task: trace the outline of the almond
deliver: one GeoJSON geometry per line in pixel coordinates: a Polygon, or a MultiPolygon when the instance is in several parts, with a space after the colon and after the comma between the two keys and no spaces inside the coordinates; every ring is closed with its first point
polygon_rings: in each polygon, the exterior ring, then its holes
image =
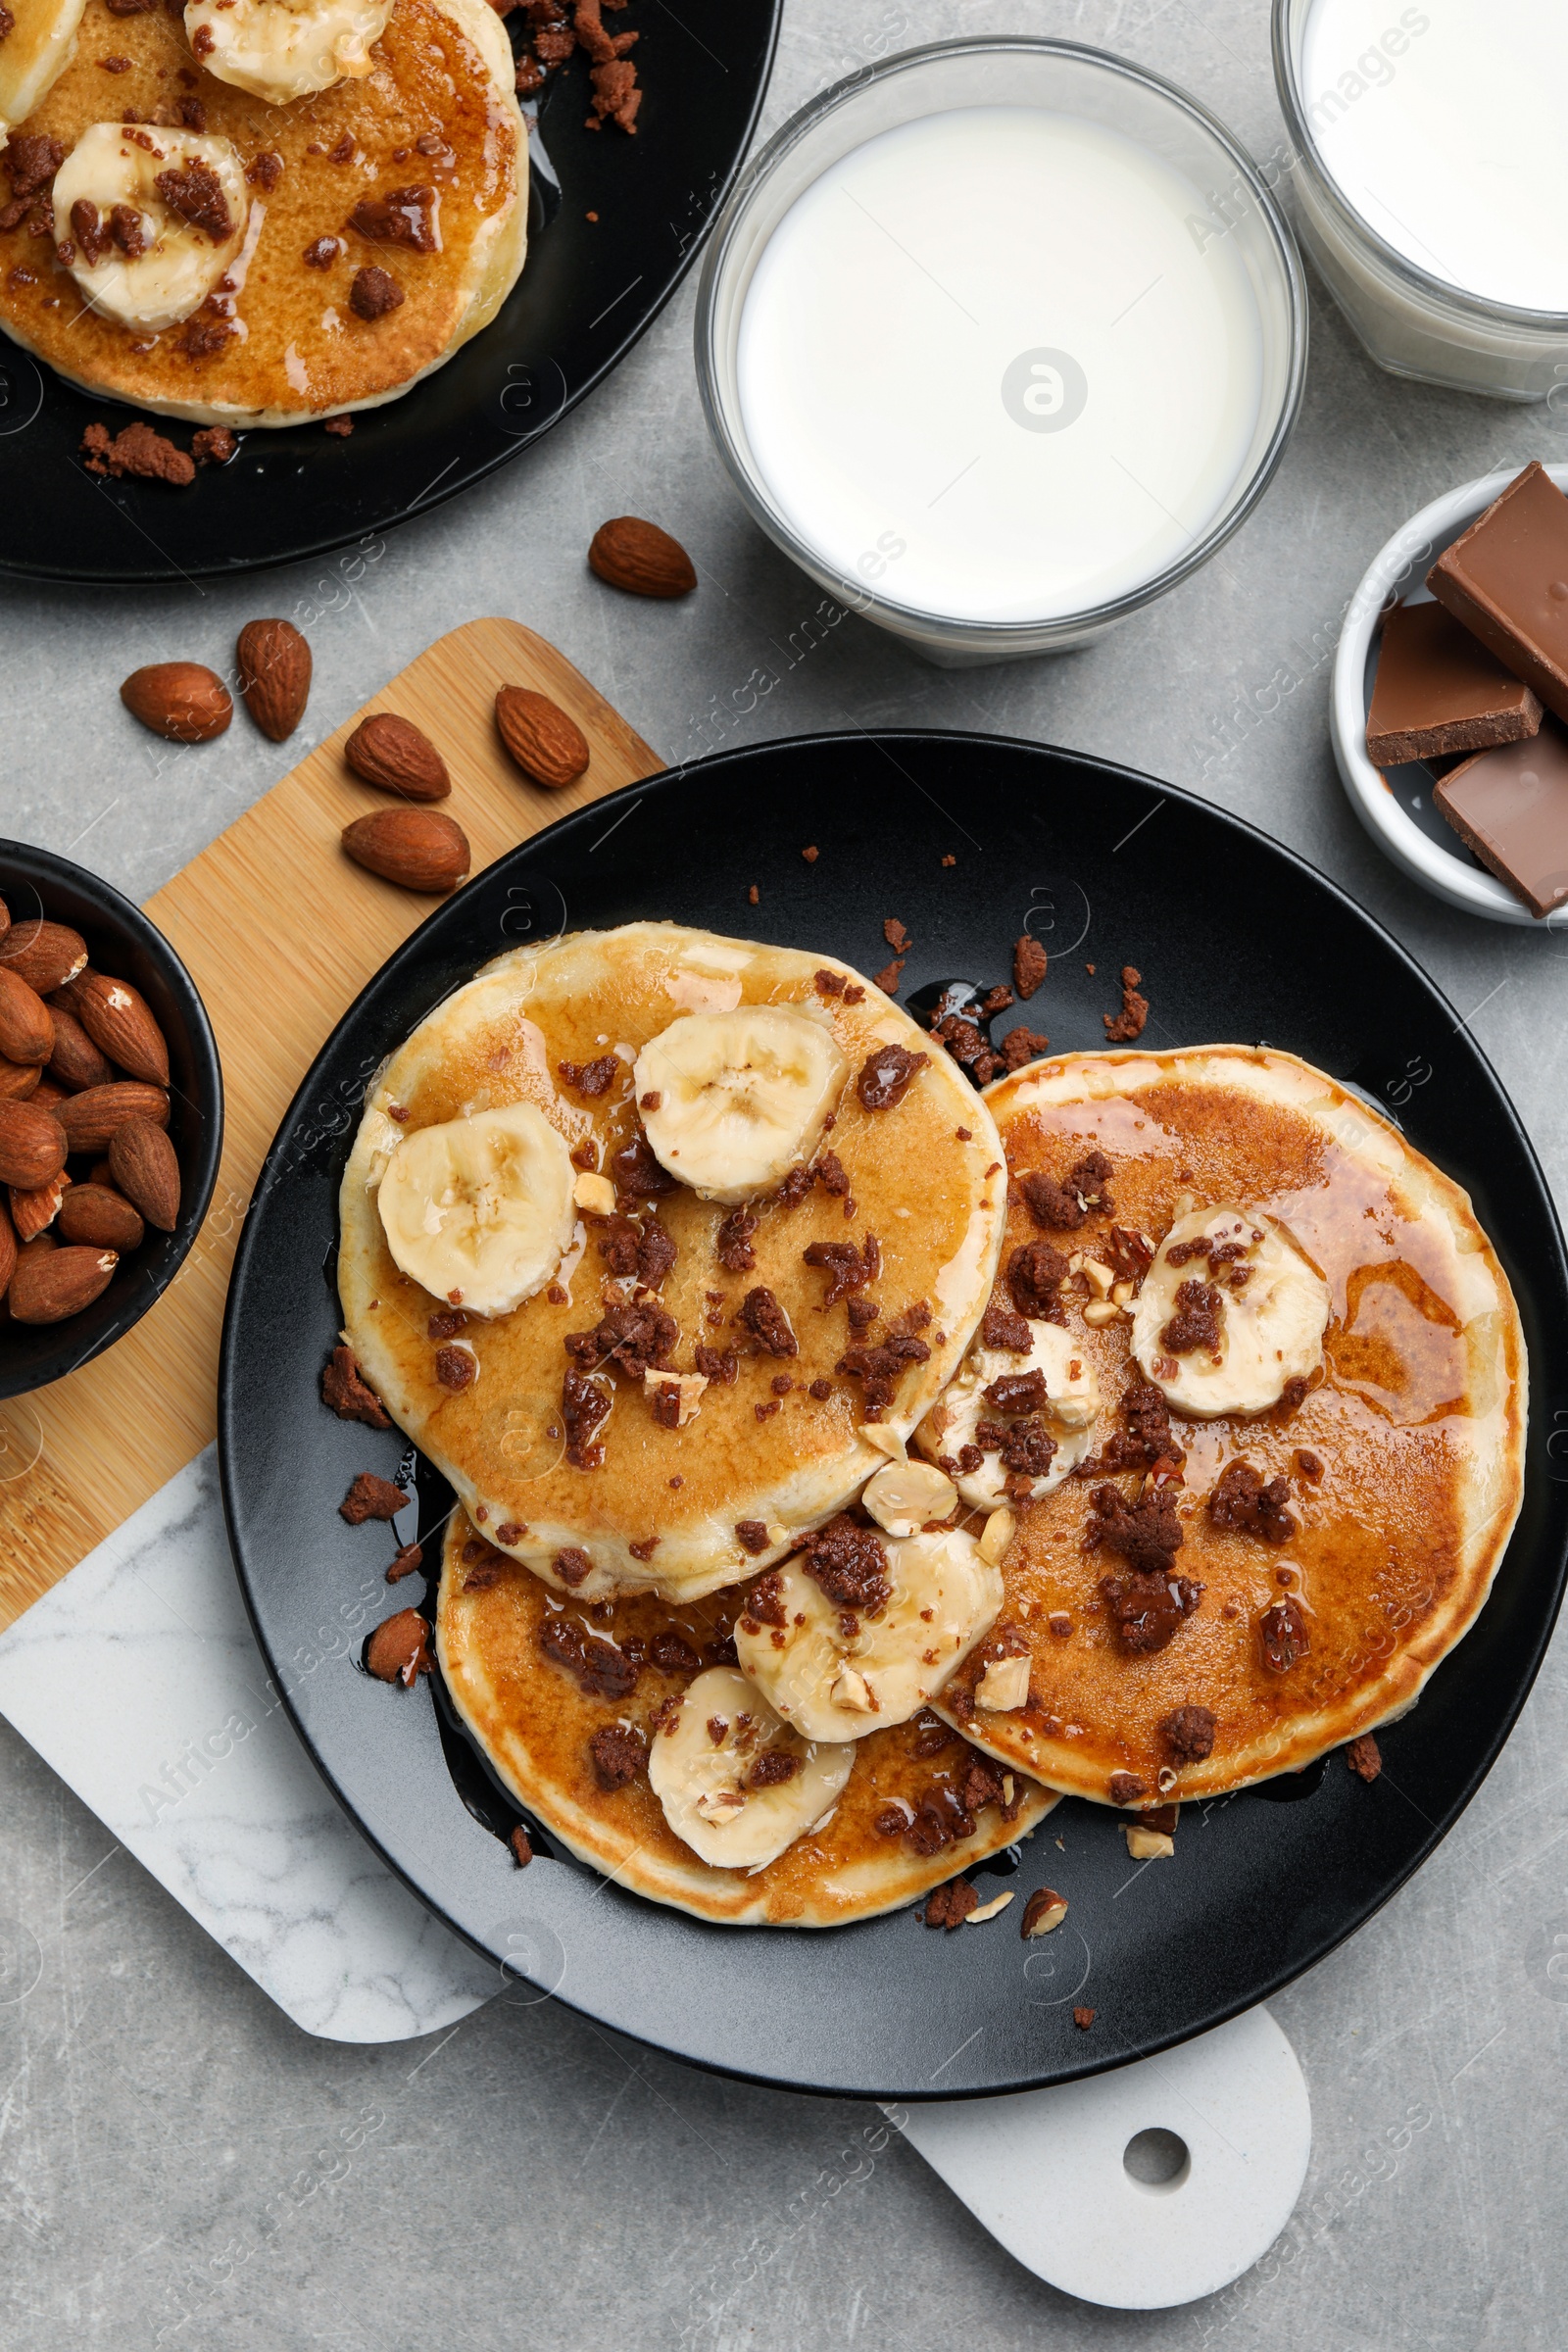
{"type": "Polygon", "coordinates": [[[10,1209],[18,1241],[24,1244],[33,1239],[55,1221],[72,1180],[62,1169],[50,1182],[26,1193],[14,1186],[9,1187],[10,1209]]]}
{"type": "Polygon", "coordinates": [[[16,1064],[0,1056],[0,1102],[31,1098],[40,1083],[41,1073],[37,1064],[16,1064]]]}
{"type": "Polygon", "coordinates": [[[449,816],[427,808],[392,808],[357,819],[344,828],[341,841],[348,856],[369,871],[403,887],[418,892],[445,893],[466,877],[470,863],[469,844],[461,829],[449,816]]]}
{"type": "Polygon", "coordinates": [[[499,690],[494,703],[498,727],[507,751],[525,774],[541,785],[558,789],[575,780],[589,767],[590,748],[584,733],[560,707],[543,695],[525,688],[507,686],[499,690]]]}
{"type": "Polygon", "coordinates": [[[87,961],[87,945],[80,934],[69,926],[44,920],[27,919],[14,926],[0,951],[0,961],[43,998],[83,970],[87,961]]]}
{"type": "Polygon", "coordinates": [[[91,1041],[116,1064],[136,1079],[167,1088],[170,1078],[169,1056],[164,1037],[143,997],[127,982],[103,974],[93,974],[84,985],[77,985],[74,992],[75,1012],[91,1041]]]}
{"type": "Polygon", "coordinates": [[[4,900],[0,898],[0,939],[3,939],[11,928],[11,917],[9,907],[4,900]]]}
{"type": "Polygon", "coordinates": [[[309,643],[297,628],[284,619],[261,619],[244,625],[237,642],[237,684],[250,715],[264,734],[276,743],[284,740],[296,729],[304,713],[312,680],[313,662],[309,643]]]}
{"type": "Polygon", "coordinates": [[[90,1182],[72,1186],[64,1198],[57,1222],[61,1236],[69,1243],[92,1245],[124,1253],[139,1248],[145,1234],[144,1221],[135,1207],[120,1192],[106,1185],[90,1182]]]}
{"type": "Polygon", "coordinates": [[[96,976],[90,964],[86,964],[57,987],[45,993],[45,1001],[52,1011],[63,1008],[79,1016],[78,1002],[81,993],[96,976]]]}
{"type": "Polygon", "coordinates": [[[180,1173],[173,1146],[163,1129],[150,1123],[131,1121],[117,1129],[110,1141],[108,1154],[110,1173],[116,1185],[147,1221],[162,1231],[172,1232],[177,1222],[180,1195],[180,1173]]]}
{"type": "Polygon", "coordinates": [[[34,990],[0,962],[0,1054],[19,1064],[47,1062],[53,1051],[53,1025],[51,1015],[34,990]]]}
{"type": "Polygon", "coordinates": [[[58,1004],[52,1008],[55,1039],[54,1050],[47,1066],[50,1075],[70,1092],[110,1083],[114,1074],[112,1065],[89,1037],[74,1013],[58,1004]]]}
{"type": "Polygon", "coordinates": [[[344,744],[344,757],[351,769],[367,782],[411,801],[427,802],[443,799],[451,793],[451,780],[443,759],[429,739],[413,723],[392,713],[375,713],[364,720],[344,744]]]}
{"type": "Polygon", "coordinates": [[[58,1118],[51,1111],[35,1109],[29,1102],[13,1101],[0,1103],[0,1181],[27,1192],[49,1183],[65,1164],[68,1138],[58,1118]]]}
{"type": "Polygon", "coordinates": [[[51,1108],[68,1099],[68,1091],[44,1075],[26,1099],[37,1108],[51,1108]]]}
{"type": "Polygon", "coordinates": [[[681,544],[658,526],[635,516],[620,516],[602,524],[591,542],[588,561],[595,573],[613,587],[646,597],[671,599],[687,595],[698,585],[695,568],[681,544]]]}
{"type": "Polygon", "coordinates": [[[106,1152],[116,1131],[130,1120],[166,1127],[170,1114],[169,1098],[162,1090],[145,1084],[122,1081],[90,1089],[67,1099],[50,1115],[63,1129],[71,1152],[91,1154],[106,1152]]]}
{"type": "Polygon", "coordinates": [[[0,1204],[0,1299],[4,1298],[17,1263],[18,1246],[7,1208],[0,1204]]]}
{"type": "Polygon", "coordinates": [[[140,667],[122,682],[121,699],[135,717],[154,732],[172,740],[191,744],[211,740],[227,729],[232,717],[232,701],[222,681],[208,667],[191,662],[175,662],[140,667]]]}
{"type": "Polygon", "coordinates": [[[119,1261],[116,1251],[89,1247],[72,1247],[21,1256],[10,1286],[9,1302],[13,1318],[22,1323],[46,1324],[60,1321],[91,1304],[106,1289],[119,1261]]]}

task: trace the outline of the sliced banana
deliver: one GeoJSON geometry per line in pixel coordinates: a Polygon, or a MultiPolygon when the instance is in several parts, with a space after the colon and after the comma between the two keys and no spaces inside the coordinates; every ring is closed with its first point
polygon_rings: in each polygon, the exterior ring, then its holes
{"type": "Polygon", "coordinates": [[[777,1714],[810,1740],[853,1741],[872,1731],[905,1722],[924,1705],[988,1631],[1002,1607],[1004,1587],[1000,1570],[984,1561],[974,1538],[960,1530],[892,1541],[887,1546],[892,1595],[879,1612],[842,1610],[795,1559],[776,1570],[783,1626],[760,1623],[743,1611],[733,1633],[742,1672],[763,1694],[777,1714]]]}
{"type": "Polygon", "coordinates": [[[0,40],[0,148],[5,145],[11,128],[25,122],[74,56],[78,28],[86,0],[13,0],[11,28],[0,40]]]}
{"type": "Polygon", "coordinates": [[[649,1144],[664,1170],[705,1197],[731,1205],[776,1187],[792,1167],[811,1158],[848,1075],[848,1064],[826,1021],[807,1010],[783,1005],[754,1005],[732,1010],[694,1012],[677,1020],[643,1047],[634,1066],[635,1083],[649,1144]]]}
{"type": "Polygon", "coordinates": [[[901,1463],[893,1462],[871,1478],[859,1497],[864,1508],[884,1531],[895,1538],[908,1538],[919,1532],[927,1521],[947,1519],[956,1507],[958,1495],[951,1480],[931,1463],[906,1460],[901,1463]]]}
{"type": "Polygon", "coordinates": [[[325,90],[344,77],[364,77],[372,70],[371,46],[383,33],[391,13],[391,0],[189,0],[183,18],[194,54],[211,74],[277,106],[325,90]]]}
{"type": "Polygon", "coordinates": [[[244,244],[249,207],[242,159],[226,137],[101,122],[86,127],[55,176],[53,196],[57,239],[63,257],[69,247],[71,272],[94,311],[125,326],[157,333],[189,318],[218,288],[244,244]]]}
{"type": "Polygon", "coordinates": [[[1135,1304],[1131,1348],[1142,1369],[1179,1412],[1198,1417],[1259,1413],[1277,1403],[1290,1380],[1309,1377],[1319,1365],[1331,1301],[1326,1284],[1278,1224],[1254,1210],[1230,1203],[1194,1210],[1178,1219],[1161,1244],[1135,1304]],[[1184,1328],[1170,1329],[1183,1310],[1178,1293],[1189,1282],[1208,1293],[1184,1328]],[[1196,1335],[1193,1345],[1171,1345],[1196,1335]]]}
{"type": "Polygon", "coordinates": [[[565,1141],[534,1105],[519,1103],[414,1131],[403,1139],[389,1156],[376,1196],[388,1247],[399,1268],[432,1295],[485,1317],[505,1314],[552,1280],[572,1241],[575,1212],[572,1199],[574,1171],[565,1141]]]}
{"type": "Polygon", "coordinates": [[[671,1831],[705,1862],[719,1868],[757,1869],[770,1862],[820,1820],[840,1795],[855,1764],[854,1746],[813,1743],[793,1733],[737,1671],[720,1666],[701,1673],[687,1688],[678,1712],[653,1737],[648,1777],[671,1831]]]}
{"type": "MultiPolygon", "coordinates": [[[[1027,1355],[985,1348],[977,1339],[957,1373],[915,1431],[915,1445],[931,1461],[957,1460],[965,1446],[974,1446],[982,1420],[1010,1425],[1011,1414],[982,1394],[994,1382],[1038,1374],[1045,1380],[1045,1399],[1036,1407],[1057,1448],[1046,1472],[1031,1479],[1029,1495],[1014,1498],[1037,1500],[1054,1491],[1088,1451],[1100,1400],[1095,1368],[1084,1343],[1056,1325],[1030,1321],[1031,1348],[1027,1355]]],[[[974,1508],[991,1511],[1007,1497],[1008,1467],[1000,1450],[986,1450],[979,1468],[954,1474],[959,1495],[974,1508]]]]}

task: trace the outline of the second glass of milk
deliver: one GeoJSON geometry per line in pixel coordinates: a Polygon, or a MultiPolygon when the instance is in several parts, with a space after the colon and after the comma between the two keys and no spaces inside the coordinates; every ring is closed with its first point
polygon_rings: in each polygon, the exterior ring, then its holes
{"type": "Polygon", "coordinates": [[[1264,488],[1293,423],[1304,356],[1304,301],[1290,236],[1250,165],[1219,125],[1171,86],[1096,51],[1046,41],[976,39],[908,53],[829,93],[790,123],[748,172],[711,247],[699,307],[698,354],[705,400],[720,450],[759,521],[815,577],[939,661],[990,661],[1081,643],[1193,570],[1237,526],[1264,488]]]}

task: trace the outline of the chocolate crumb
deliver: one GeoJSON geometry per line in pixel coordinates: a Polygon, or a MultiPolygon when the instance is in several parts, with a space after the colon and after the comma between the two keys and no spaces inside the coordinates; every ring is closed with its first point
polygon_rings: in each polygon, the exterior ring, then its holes
{"type": "Polygon", "coordinates": [[[422,1547],[417,1544],[410,1544],[400,1547],[385,1573],[385,1581],[390,1584],[395,1583],[419,1569],[422,1564],[422,1547]]]}
{"type": "Polygon", "coordinates": [[[1085,2006],[1075,2006],[1073,2012],[1073,2021],[1076,2028],[1087,2032],[1092,2026],[1098,2013],[1094,2008],[1085,2006]]]}
{"type": "Polygon", "coordinates": [[[927,1901],[922,1917],[924,1926],[929,1929],[956,1930],[978,1907],[979,1899],[976,1889],[968,1881],[959,1878],[934,1889],[927,1901]]]}
{"type": "Polygon", "coordinates": [[[400,1611],[373,1630],[366,1646],[365,1663],[369,1674],[388,1683],[401,1682],[405,1688],[410,1688],[420,1674],[430,1673],[432,1662],[427,1642],[428,1626],[418,1611],[411,1608],[400,1611]]]}
{"type": "Polygon", "coordinates": [[[389,1521],[409,1503],[410,1497],[399,1486],[375,1474],[362,1471],[355,1478],[339,1509],[342,1517],[351,1525],[358,1526],[371,1519],[389,1521]]]}
{"type": "Polygon", "coordinates": [[[1348,1768],[1369,1785],[1379,1776],[1382,1768],[1381,1754],[1375,1738],[1367,1733],[1349,1742],[1345,1752],[1348,1768]]]}
{"type": "Polygon", "coordinates": [[[1025,1001],[1033,996],[1045,979],[1048,968],[1048,953],[1038,941],[1026,933],[1016,941],[1013,954],[1013,985],[1017,997],[1025,1001]]]}
{"type": "Polygon", "coordinates": [[[344,1344],[334,1348],[322,1375],[321,1392],[323,1400],[338,1417],[358,1421],[370,1428],[384,1429],[391,1426],[390,1418],[380,1400],[365,1382],[352,1349],[344,1344]]]}
{"type": "Polygon", "coordinates": [[[533,1851],[527,1830],[520,1821],[513,1830],[509,1841],[517,1869],[525,1868],[533,1857],[533,1851]]]}
{"type": "Polygon", "coordinates": [[[803,859],[809,864],[813,864],[818,860],[819,851],[815,846],[809,846],[802,850],[803,859]]]}
{"type": "Polygon", "coordinates": [[[1141,975],[1137,968],[1129,964],[1122,968],[1121,978],[1122,1004],[1118,1014],[1102,1016],[1108,1046],[1131,1043],[1142,1036],[1150,1010],[1148,1000],[1138,992],[1141,975]]]}
{"type": "Polygon", "coordinates": [[[610,1725],[593,1733],[588,1744],[599,1786],[607,1791],[614,1791],[634,1781],[646,1761],[646,1742],[640,1733],[621,1725],[610,1725]]]}

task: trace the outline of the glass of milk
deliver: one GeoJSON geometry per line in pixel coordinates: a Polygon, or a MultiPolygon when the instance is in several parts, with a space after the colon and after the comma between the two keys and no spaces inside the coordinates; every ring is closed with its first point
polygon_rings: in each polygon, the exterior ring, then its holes
{"type": "Polygon", "coordinates": [[[1563,229],[1560,187],[1568,73],[1568,6],[1553,0],[1274,0],[1273,46],[1276,82],[1292,145],[1297,217],[1302,242],[1370,356],[1393,372],[1515,401],[1568,400],[1568,238],[1563,229]]]}
{"type": "Polygon", "coordinates": [[[1208,113],[1163,79],[1101,51],[1053,39],[988,37],[943,42],[892,57],[825,92],[789,122],[750,166],[710,241],[699,296],[696,341],[701,395],[720,453],[755,519],[803,568],[837,597],[942,663],[985,662],[1086,643],[1194,571],[1236,530],[1265,490],[1295,423],[1306,355],[1306,305],[1299,262],[1281,214],[1246,152],[1208,113]]]}

